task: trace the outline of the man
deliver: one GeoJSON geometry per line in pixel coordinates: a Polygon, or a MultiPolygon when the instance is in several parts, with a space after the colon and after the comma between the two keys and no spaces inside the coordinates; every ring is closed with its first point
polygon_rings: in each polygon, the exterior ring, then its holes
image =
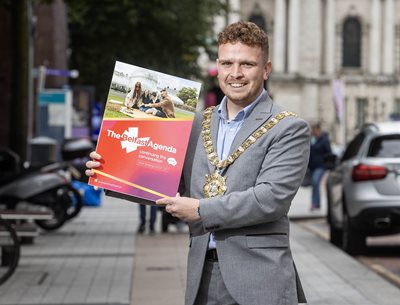
{"type": "Polygon", "coordinates": [[[190,247],[188,261],[187,286],[185,300],[185,305],[226,305],[230,304],[261,305],[294,305],[305,300],[295,269],[289,245],[289,221],[287,215],[292,200],[300,185],[306,170],[309,154],[309,127],[303,120],[273,104],[263,86],[271,72],[271,64],[268,59],[268,36],[253,23],[241,21],[230,25],[218,35],[218,80],[225,97],[217,108],[207,110],[195,117],[183,172],[183,179],[185,187],[184,197],[160,199],[156,203],[166,205],[166,211],[190,224],[190,247]]]}
{"type": "Polygon", "coordinates": [[[331,148],[328,135],[326,133],[322,133],[320,123],[314,123],[311,128],[311,140],[310,155],[308,167],[310,171],[312,189],[311,204],[310,209],[311,211],[320,209],[320,186],[322,178],[326,170],[326,164],[327,158],[334,156],[331,148]]]}
{"type": "Polygon", "coordinates": [[[162,89],[160,93],[161,93],[161,102],[152,104],[153,109],[154,108],[161,108],[161,112],[159,109],[155,114],[157,116],[167,118],[175,118],[174,107],[173,102],[168,93],[166,89],[162,89]]]}

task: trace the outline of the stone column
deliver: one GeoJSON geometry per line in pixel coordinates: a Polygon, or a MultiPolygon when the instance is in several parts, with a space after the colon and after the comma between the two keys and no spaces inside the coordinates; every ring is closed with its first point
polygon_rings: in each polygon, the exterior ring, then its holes
{"type": "Polygon", "coordinates": [[[394,14],[394,7],[393,0],[385,0],[384,9],[384,16],[383,47],[383,67],[382,72],[385,74],[394,74],[394,39],[395,35],[394,14]]]}
{"type": "Polygon", "coordinates": [[[286,0],[275,0],[275,9],[274,34],[273,57],[272,65],[273,63],[273,68],[274,72],[282,73],[285,72],[286,43],[286,0]]]}
{"type": "Polygon", "coordinates": [[[299,31],[300,24],[299,20],[300,10],[300,5],[299,0],[289,0],[289,10],[288,41],[288,73],[297,73],[299,70],[299,65],[298,61],[299,53],[299,46],[298,48],[299,41],[299,37],[300,29],[299,31]]]}
{"type": "Polygon", "coordinates": [[[371,74],[379,74],[381,71],[381,38],[381,0],[372,0],[371,7],[371,15],[370,38],[369,70],[371,74]]]}
{"type": "Polygon", "coordinates": [[[325,43],[326,47],[325,62],[325,72],[329,75],[333,75],[335,71],[335,33],[336,29],[335,10],[335,0],[327,0],[326,5],[326,39],[325,43]]]}
{"type": "Polygon", "coordinates": [[[239,21],[241,18],[239,11],[240,13],[240,0],[229,0],[230,10],[231,12],[229,13],[228,20],[228,24],[230,24],[239,21]]]}

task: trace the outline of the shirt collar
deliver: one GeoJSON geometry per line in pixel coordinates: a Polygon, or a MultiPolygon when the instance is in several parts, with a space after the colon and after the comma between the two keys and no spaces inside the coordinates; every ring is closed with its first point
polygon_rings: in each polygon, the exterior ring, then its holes
{"type": "MultiPolygon", "coordinates": [[[[264,88],[259,96],[250,104],[241,110],[232,121],[241,121],[248,117],[251,112],[267,92],[264,88]]],[[[218,108],[218,113],[221,119],[228,121],[228,116],[226,106],[227,102],[227,98],[226,96],[222,99],[221,103],[218,108]]]]}

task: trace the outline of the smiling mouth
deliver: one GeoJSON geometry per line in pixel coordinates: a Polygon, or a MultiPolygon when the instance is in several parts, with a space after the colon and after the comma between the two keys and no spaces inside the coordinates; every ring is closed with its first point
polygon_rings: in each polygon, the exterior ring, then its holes
{"type": "Polygon", "coordinates": [[[234,88],[240,88],[246,85],[243,83],[230,83],[229,85],[234,88]]]}

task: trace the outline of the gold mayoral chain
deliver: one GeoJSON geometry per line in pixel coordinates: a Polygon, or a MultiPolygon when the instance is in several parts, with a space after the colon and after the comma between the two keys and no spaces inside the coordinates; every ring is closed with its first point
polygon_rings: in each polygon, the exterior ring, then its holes
{"type": "Polygon", "coordinates": [[[222,170],[227,168],[230,165],[264,134],[284,118],[290,116],[297,116],[294,112],[282,111],[265,123],[255,131],[238,147],[236,151],[231,154],[224,160],[219,160],[215,150],[211,135],[211,116],[214,107],[209,107],[204,112],[202,127],[202,136],[203,144],[209,160],[211,164],[215,166],[216,168],[215,172],[210,175],[206,175],[206,180],[203,189],[204,194],[206,198],[209,198],[222,195],[227,191],[226,178],[221,175],[222,170]]]}

